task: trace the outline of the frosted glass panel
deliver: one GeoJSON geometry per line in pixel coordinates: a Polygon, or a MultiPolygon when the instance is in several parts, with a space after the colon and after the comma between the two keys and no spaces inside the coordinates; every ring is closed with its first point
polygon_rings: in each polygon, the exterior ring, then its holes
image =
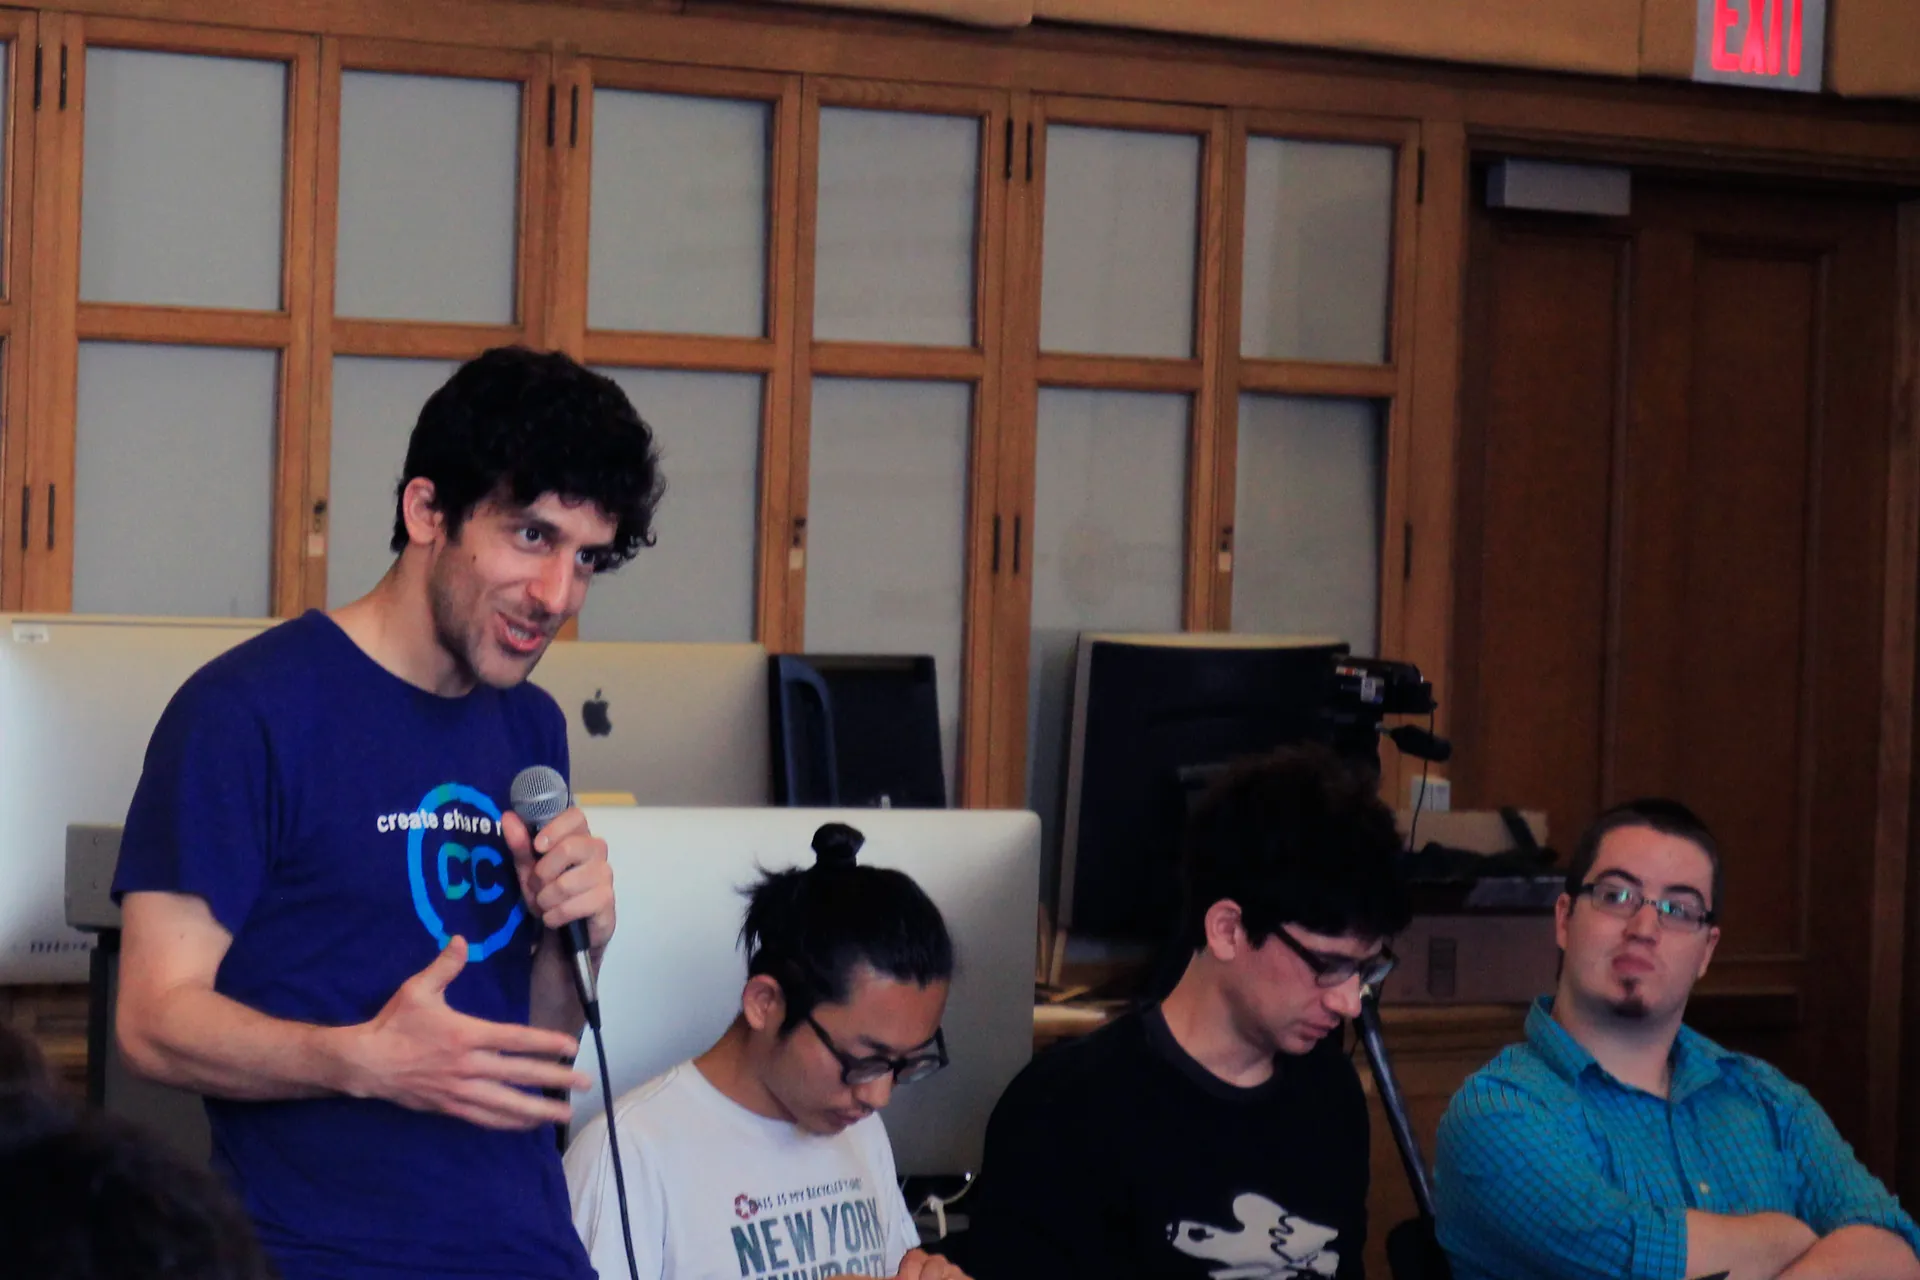
{"type": "Polygon", "coordinates": [[[1185,358],[1193,354],[1201,141],[1195,136],[1056,126],[1047,129],[1043,258],[1041,346],[1048,351],[1185,358]]]}
{"type": "Polygon", "coordinates": [[[970,347],[974,345],[974,257],[981,124],[976,118],[830,108],[821,110],[816,267],[815,337],[822,339],[970,347]]]}
{"type": "Polygon", "coordinates": [[[1330,635],[1348,641],[1357,654],[1377,653],[1384,473],[1384,416],[1377,402],[1246,395],[1240,401],[1237,450],[1232,628],[1248,633],[1330,635]]]}
{"type": "Polygon", "coordinates": [[[1034,527],[1031,540],[1032,601],[1029,682],[1028,803],[1043,819],[1043,894],[1050,896],[1057,873],[1068,714],[1078,636],[1082,630],[1179,631],[1182,623],[1189,402],[1186,396],[1042,389],[1038,405],[1034,527]]]}
{"type": "Polygon", "coordinates": [[[620,384],[657,438],[668,489],[655,518],[656,544],[613,573],[596,576],[580,618],[582,640],[741,642],[754,640],[762,381],[758,375],[689,373],[626,369],[601,369],[620,384]]]}
{"type": "Polygon", "coordinates": [[[81,242],[81,298],[92,301],[278,310],[281,304],[286,68],[280,62],[105,48],[87,49],[81,242]]]}
{"type": "Polygon", "coordinates": [[[458,367],[456,362],[342,356],[334,359],[328,491],[327,603],[330,609],[349,602],[371,590],[395,560],[390,545],[396,510],[396,487],[403,470],[407,444],[422,406],[458,367]]]}
{"type": "Polygon", "coordinates": [[[767,265],[768,187],[771,109],[767,104],[598,88],[594,94],[589,267],[589,323],[593,328],[759,337],[765,332],[764,294],[767,265]]]}
{"type": "Polygon", "coordinates": [[[950,802],[955,799],[965,596],[966,520],[972,393],[967,385],[819,379],[815,380],[810,445],[809,551],[806,582],[805,645],[809,652],[928,654],[935,658],[944,765],[950,802]]]}
{"type": "Polygon", "coordinates": [[[1395,151],[1386,146],[1324,143],[1253,137],[1248,140],[1246,219],[1241,352],[1248,357],[1379,364],[1387,358],[1395,151]]]}
{"type": "Polygon", "coordinates": [[[278,363],[277,353],[215,348],[82,342],[78,352],[73,607],[79,613],[262,617],[271,613],[270,587],[278,363]]]}
{"type": "Polygon", "coordinates": [[[428,320],[503,324],[515,321],[521,84],[513,82],[351,71],[342,76],[336,314],[347,317],[428,320]]]}

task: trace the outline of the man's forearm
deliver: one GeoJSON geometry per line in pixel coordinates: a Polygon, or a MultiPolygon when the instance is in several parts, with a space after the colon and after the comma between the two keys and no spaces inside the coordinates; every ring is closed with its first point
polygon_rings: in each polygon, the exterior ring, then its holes
{"type": "Polygon", "coordinates": [[[343,1042],[353,1028],[328,1028],[273,1018],[205,988],[181,987],[153,997],[149,1007],[121,1011],[117,1028],[123,1053],[138,1072],[166,1084],[224,1098],[259,1101],[315,1097],[346,1090],[350,1083],[343,1042]]]}
{"type": "MultiPolygon", "coordinates": [[[[541,940],[532,969],[530,988],[530,1024],[536,1027],[558,1031],[577,1038],[585,1024],[585,1014],[576,991],[572,956],[567,949],[564,931],[550,931],[541,940]]],[[[593,954],[591,962],[596,978],[600,969],[601,957],[593,954]]]]}
{"type": "Polygon", "coordinates": [[[1797,1261],[1781,1273],[1780,1280],[1920,1280],[1920,1259],[1904,1239],[1897,1234],[1875,1226],[1859,1225],[1841,1228],[1822,1238],[1797,1261]]]}
{"type": "Polygon", "coordinates": [[[1809,1227],[1788,1215],[1773,1212],[1733,1217],[1689,1209],[1685,1214],[1687,1231],[1686,1274],[1691,1277],[1727,1273],[1729,1280],[1774,1280],[1810,1250],[1818,1239],[1809,1227]]]}

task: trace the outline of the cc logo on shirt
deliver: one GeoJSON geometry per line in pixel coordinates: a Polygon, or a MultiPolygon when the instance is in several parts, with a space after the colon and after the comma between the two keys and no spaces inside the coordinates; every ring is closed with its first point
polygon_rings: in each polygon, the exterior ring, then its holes
{"type": "Polygon", "coordinates": [[[427,792],[414,811],[424,818],[407,830],[407,871],[415,913],[441,948],[457,933],[467,938],[469,962],[481,962],[507,945],[526,916],[503,851],[472,838],[497,833],[502,812],[490,797],[475,788],[448,782],[427,792]],[[453,915],[455,927],[448,927],[447,914],[453,915]]]}

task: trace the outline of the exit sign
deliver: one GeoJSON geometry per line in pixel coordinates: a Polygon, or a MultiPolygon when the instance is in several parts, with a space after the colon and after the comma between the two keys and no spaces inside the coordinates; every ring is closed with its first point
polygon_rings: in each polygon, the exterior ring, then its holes
{"type": "Polygon", "coordinates": [[[1756,86],[1816,93],[1822,88],[1827,0],[1697,0],[1695,81],[1756,86]]]}

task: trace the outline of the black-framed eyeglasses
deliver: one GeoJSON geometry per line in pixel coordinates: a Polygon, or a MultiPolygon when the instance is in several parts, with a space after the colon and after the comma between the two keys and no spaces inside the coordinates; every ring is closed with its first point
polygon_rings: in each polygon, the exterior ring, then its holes
{"type": "Polygon", "coordinates": [[[1633,918],[1644,905],[1652,905],[1661,928],[1680,932],[1697,933],[1716,922],[1716,913],[1692,898],[1649,897],[1625,881],[1604,877],[1580,886],[1575,895],[1588,897],[1597,909],[1609,915],[1624,919],[1633,918]]]}
{"type": "Polygon", "coordinates": [[[1317,986],[1325,988],[1337,987],[1358,976],[1364,987],[1377,987],[1397,965],[1398,957],[1386,946],[1373,956],[1359,958],[1316,951],[1307,947],[1296,939],[1282,926],[1273,931],[1314,973],[1317,986]]]}
{"type": "Polygon", "coordinates": [[[804,1019],[842,1068],[841,1079],[848,1086],[858,1086],[874,1082],[890,1074],[896,1085],[911,1084],[927,1078],[949,1065],[950,1061],[944,1039],[944,1029],[936,1029],[930,1049],[898,1058],[877,1055],[861,1057],[850,1054],[837,1045],[826,1031],[809,1012],[804,1019]]]}

